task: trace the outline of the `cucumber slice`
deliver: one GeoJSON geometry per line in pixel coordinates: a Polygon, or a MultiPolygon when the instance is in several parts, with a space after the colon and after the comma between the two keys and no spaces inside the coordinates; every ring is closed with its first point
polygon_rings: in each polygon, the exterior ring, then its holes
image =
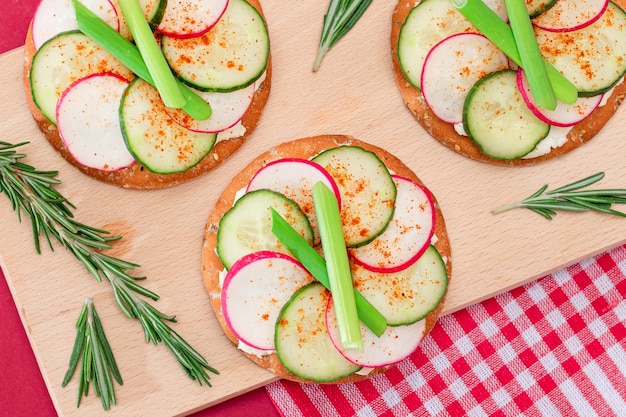
{"type": "Polygon", "coordinates": [[[181,39],[163,35],[161,41],[163,52],[171,67],[185,83],[202,91],[230,91],[245,87],[251,84],[261,76],[265,70],[269,59],[269,37],[265,21],[257,10],[244,0],[230,0],[226,10],[219,21],[211,30],[201,36],[187,39],[181,39]]]}
{"type": "Polygon", "coordinates": [[[135,75],[110,54],[99,46],[95,42],[79,31],[68,31],[60,34],[46,41],[34,55],[29,76],[32,95],[34,102],[41,112],[52,124],[57,125],[55,116],[57,103],[63,92],[74,82],[91,74],[104,72],[117,74],[130,81],[135,75]]]}
{"type": "Polygon", "coordinates": [[[120,111],[120,121],[126,145],[131,153],[144,167],[152,172],[160,174],[168,174],[186,171],[197,164],[208,154],[215,144],[217,134],[196,132],[183,128],[173,120],[169,116],[157,90],[142,79],[136,78],[130,84],[125,92],[121,102],[120,111]]]}
{"type": "Polygon", "coordinates": [[[294,201],[277,192],[265,189],[247,192],[237,201],[234,206],[224,214],[220,222],[217,237],[217,254],[225,268],[229,269],[239,259],[248,254],[264,250],[273,251],[290,254],[288,250],[271,231],[272,221],[270,207],[274,208],[302,236],[306,239],[310,245],[313,241],[313,233],[307,216],[294,201]]]}
{"type": "Polygon", "coordinates": [[[393,326],[412,324],[424,318],[439,306],[447,290],[448,278],[445,263],[435,246],[430,245],[418,260],[408,268],[391,274],[369,271],[365,268],[356,264],[352,265],[352,273],[355,287],[359,289],[362,295],[376,307],[387,320],[388,325],[393,326]]]}
{"type": "Polygon", "coordinates": [[[541,51],[545,58],[561,72],[577,87],[580,96],[590,96],[600,94],[609,90],[624,77],[626,70],[626,37],[623,32],[626,25],[626,12],[611,1],[601,17],[590,25],[578,30],[563,32],[550,32],[536,27],[535,31],[541,51]]]}
{"type": "Polygon", "coordinates": [[[311,160],[322,166],[333,178],[339,189],[341,200],[341,216],[344,229],[344,235],[347,247],[357,247],[367,244],[383,232],[393,216],[397,191],[393,179],[385,165],[375,153],[356,146],[341,146],[324,151],[311,160]]]}
{"type": "Polygon", "coordinates": [[[276,355],[286,369],[298,377],[315,382],[332,382],[353,374],[362,368],[350,362],[336,349],[331,340],[326,327],[326,311],[330,292],[319,283],[315,282],[307,285],[297,291],[283,308],[278,317],[275,334],[276,355]]]}
{"type": "Polygon", "coordinates": [[[471,89],[465,102],[463,116],[463,126],[467,134],[479,147],[483,153],[497,159],[509,160],[522,157],[532,151],[539,142],[548,135],[551,126],[537,118],[527,106],[517,86],[517,74],[515,70],[502,70],[488,75],[477,82],[471,89]]]}

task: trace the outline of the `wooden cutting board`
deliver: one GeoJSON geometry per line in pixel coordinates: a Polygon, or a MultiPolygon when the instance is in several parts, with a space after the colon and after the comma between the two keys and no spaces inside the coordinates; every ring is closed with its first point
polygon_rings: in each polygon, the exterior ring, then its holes
{"type": "Polygon", "coordinates": [[[453,249],[453,276],[445,312],[450,313],[626,241],[626,219],[595,214],[560,214],[551,222],[522,209],[493,216],[491,209],[527,196],[544,184],[562,185],[599,171],[607,172],[602,187],[626,187],[626,146],[622,140],[626,124],[626,109],[622,108],[596,139],[582,148],[555,161],[524,168],[504,168],[473,162],[447,149],[426,134],[405,107],[393,79],[389,42],[389,31],[394,2],[375,1],[357,26],[329,53],[317,74],[311,72],[326,2],[263,1],[270,32],[274,70],[272,93],[261,122],[251,141],[213,173],[185,185],[158,191],[125,190],[89,179],[61,159],[42,139],[29,113],[22,89],[22,49],[18,49],[0,56],[0,89],[5,109],[0,120],[2,139],[13,143],[31,141],[21,149],[28,155],[26,162],[44,170],[59,170],[60,190],[76,207],[76,219],[124,237],[110,253],[141,265],[135,275],[148,277],[144,285],[162,297],[155,305],[165,313],[177,315],[178,321],[173,327],[222,372],[212,378],[213,387],[200,386],[189,380],[167,349],[145,343],[139,323],[125,318],[114,304],[109,285],[97,283],[67,251],[56,244],[54,252],[45,247],[41,255],[35,254],[28,219],[19,223],[6,198],[0,198],[0,261],[52,398],[61,416],[102,415],[99,400],[92,396],[83,400],[80,410],[75,408],[76,380],[64,389],[60,387],[75,335],[74,324],[85,298],[93,296],[124,378],[124,386],[117,387],[118,403],[107,416],[161,416],[184,415],[217,403],[273,381],[275,377],[248,361],[226,340],[214,318],[202,285],[200,252],[205,221],[219,193],[239,170],[258,153],[280,142],[325,133],[347,134],[389,149],[413,168],[438,198],[446,218],[453,249]]]}

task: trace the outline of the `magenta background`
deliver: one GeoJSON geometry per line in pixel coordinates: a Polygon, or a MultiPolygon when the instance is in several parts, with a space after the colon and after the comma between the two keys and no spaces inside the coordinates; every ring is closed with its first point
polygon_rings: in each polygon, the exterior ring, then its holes
{"type": "MultiPolygon", "coordinates": [[[[47,417],[56,417],[57,415],[46,387],[3,273],[0,269],[0,417],[30,416],[47,417]]],[[[28,24],[40,0],[1,0],[0,5],[0,54],[23,45],[28,24]]],[[[234,416],[253,415],[257,417],[275,417],[280,415],[262,387],[241,396],[192,415],[194,416],[229,417],[234,416]]],[[[13,212],[0,213],[1,216],[14,216],[17,222],[17,217],[13,212]]],[[[2,235],[0,230],[0,238],[11,238],[2,235]]]]}

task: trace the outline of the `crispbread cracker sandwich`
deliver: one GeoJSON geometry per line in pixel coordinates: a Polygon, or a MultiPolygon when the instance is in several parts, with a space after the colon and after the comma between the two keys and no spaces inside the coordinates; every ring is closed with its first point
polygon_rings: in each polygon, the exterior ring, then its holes
{"type": "MultiPolygon", "coordinates": [[[[239,149],[251,136],[260,120],[271,90],[272,72],[271,57],[268,52],[266,65],[263,74],[257,81],[247,108],[237,124],[219,132],[210,149],[202,158],[185,168],[165,173],[154,169],[149,169],[137,160],[119,169],[109,169],[91,166],[82,163],[68,147],[57,127],[37,106],[33,97],[31,73],[34,56],[41,45],[35,45],[33,33],[33,23],[30,24],[25,44],[24,86],[30,110],[42,134],[56,151],[71,164],[87,175],[98,180],[126,188],[141,189],[156,189],[180,184],[205,174],[217,167],[223,161],[239,149]]],[[[250,5],[263,17],[263,12],[259,0],[247,0],[246,4],[250,5]]],[[[128,78],[131,82],[138,79],[131,73],[124,71],[123,76],[128,78]]],[[[92,136],[94,141],[101,140],[97,133],[92,136]]],[[[162,104],[158,104],[159,111],[165,108],[162,104]]],[[[181,147],[180,155],[187,151],[181,147]]],[[[216,114],[215,108],[212,117],[216,114]]],[[[90,75],[85,74],[85,79],[90,75]]]]}
{"type": "MultiPolygon", "coordinates": [[[[571,126],[559,126],[550,128],[554,133],[556,143],[548,146],[549,151],[531,152],[525,156],[505,157],[494,156],[481,150],[481,145],[464,131],[466,120],[455,123],[444,120],[436,114],[428,103],[419,80],[409,81],[407,74],[407,68],[403,68],[399,56],[400,42],[403,26],[411,12],[420,4],[420,0],[399,1],[393,12],[391,34],[390,38],[394,71],[396,82],[405,103],[421,126],[435,139],[457,152],[475,160],[500,165],[526,165],[539,163],[568,153],[594,138],[609,121],[623,101],[626,94],[626,84],[624,80],[624,60],[618,58],[619,65],[614,84],[605,88],[606,92],[600,104],[585,118],[571,126]]],[[[468,21],[462,22],[463,16],[450,5],[449,16],[446,24],[450,27],[456,26],[455,33],[478,32],[468,21]]],[[[624,20],[622,10],[626,4],[625,0],[618,0],[611,3],[607,9],[605,23],[610,26],[615,16],[619,16],[620,21],[624,20]]],[[[543,40],[553,35],[558,43],[561,39],[570,39],[568,32],[554,33],[536,28],[546,50],[552,46],[543,40]]],[[[434,18],[438,18],[439,8],[436,3],[440,0],[422,0],[423,6],[430,5],[434,18]]],[[[599,18],[595,24],[601,29],[594,29],[593,25],[581,30],[604,32],[600,27],[604,18],[599,18]]],[[[625,45],[625,39],[615,39],[615,45],[625,45]]],[[[437,38],[436,42],[442,42],[449,34],[444,34],[437,38]]],[[[598,58],[601,65],[612,60],[598,58]]],[[[438,62],[440,71],[445,66],[438,62]]],[[[424,80],[418,74],[414,78],[424,80]]],[[[588,92],[580,95],[594,95],[588,92]]],[[[620,36],[624,37],[622,29],[620,36]]],[[[508,136],[503,132],[502,137],[508,136]]],[[[516,69],[514,63],[511,68],[516,69]]]]}
{"type": "MultiPolygon", "coordinates": [[[[202,270],[204,283],[213,310],[225,334],[234,346],[243,346],[237,334],[232,330],[224,311],[224,286],[226,270],[219,249],[220,229],[224,216],[243,198],[244,192],[250,193],[251,180],[258,177],[260,170],[280,161],[310,160],[326,151],[343,147],[352,147],[370,152],[377,156],[391,173],[424,186],[416,174],[398,158],[381,148],[345,135],[321,135],[292,141],[281,144],[256,157],[241,172],[235,176],[219,197],[207,220],[202,253],[202,270]]],[[[263,352],[242,348],[241,352],[256,364],[273,372],[279,377],[301,382],[326,382],[337,383],[360,380],[388,369],[389,366],[376,367],[368,373],[355,372],[335,379],[314,381],[290,371],[281,361],[275,350],[270,350],[263,352]]],[[[445,261],[445,275],[451,276],[451,249],[441,209],[433,196],[432,201],[434,209],[434,227],[432,243],[445,261]]],[[[424,317],[424,335],[430,331],[442,310],[443,297],[434,309],[424,317]]],[[[233,264],[230,271],[239,268],[233,264]]],[[[318,243],[316,250],[321,251],[318,243]]]]}

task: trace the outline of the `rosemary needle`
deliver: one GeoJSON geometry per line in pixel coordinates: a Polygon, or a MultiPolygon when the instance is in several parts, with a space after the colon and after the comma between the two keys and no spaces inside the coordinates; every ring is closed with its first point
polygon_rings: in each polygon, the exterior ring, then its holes
{"type": "Polygon", "coordinates": [[[113,380],[122,385],[123,381],[93,302],[92,298],[87,298],[84,304],[76,324],[77,333],[68,368],[61,386],[66,386],[77,369],[79,361],[82,357],[81,368],[79,374],[79,386],[77,402],[77,407],[79,407],[83,396],[87,396],[89,392],[89,386],[92,381],[95,394],[100,397],[103,408],[107,410],[116,403],[113,380]]]}
{"type": "Polygon", "coordinates": [[[327,12],[324,17],[323,24],[318,52],[313,67],[313,71],[317,71],[321,64],[323,57],[338,40],[348,33],[348,32],[357,22],[373,0],[330,0],[329,6],[327,12]]]}
{"type": "Polygon", "coordinates": [[[112,248],[109,243],[121,239],[121,236],[111,236],[108,232],[77,222],[73,216],[74,206],[54,187],[62,182],[57,177],[57,171],[41,171],[20,161],[27,156],[14,150],[28,142],[13,144],[0,141],[0,191],[7,196],[21,222],[23,212],[30,218],[36,251],[41,253],[40,239],[45,239],[50,249],[54,250],[51,240],[55,239],[84,264],[85,268],[100,282],[104,279],[110,283],[118,306],[128,318],[137,319],[141,324],[147,341],[151,341],[155,344],[162,342],[173,354],[190,378],[210,386],[208,371],[217,374],[217,370],[208,365],[207,361],[182,338],[168,326],[167,322],[176,322],[175,317],[165,315],[139,296],[155,301],[159,299],[158,295],[137,283],[145,277],[133,277],[127,271],[134,269],[140,265],[106,255],[102,251],[112,248]]]}
{"type": "Polygon", "coordinates": [[[527,208],[541,215],[550,220],[557,214],[557,210],[578,212],[593,211],[622,217],[626,217],[626,213],[612,209],[612,204],[626,204],[626,189],[595,189],[581,190],[599,181],[605,176],[604,171],[596,174],[555,189],[551,191],[546,191],[549,185],[545,185],[526,199],[497,208],[492,212],[497,213],[516,208],[527,208]]]}

